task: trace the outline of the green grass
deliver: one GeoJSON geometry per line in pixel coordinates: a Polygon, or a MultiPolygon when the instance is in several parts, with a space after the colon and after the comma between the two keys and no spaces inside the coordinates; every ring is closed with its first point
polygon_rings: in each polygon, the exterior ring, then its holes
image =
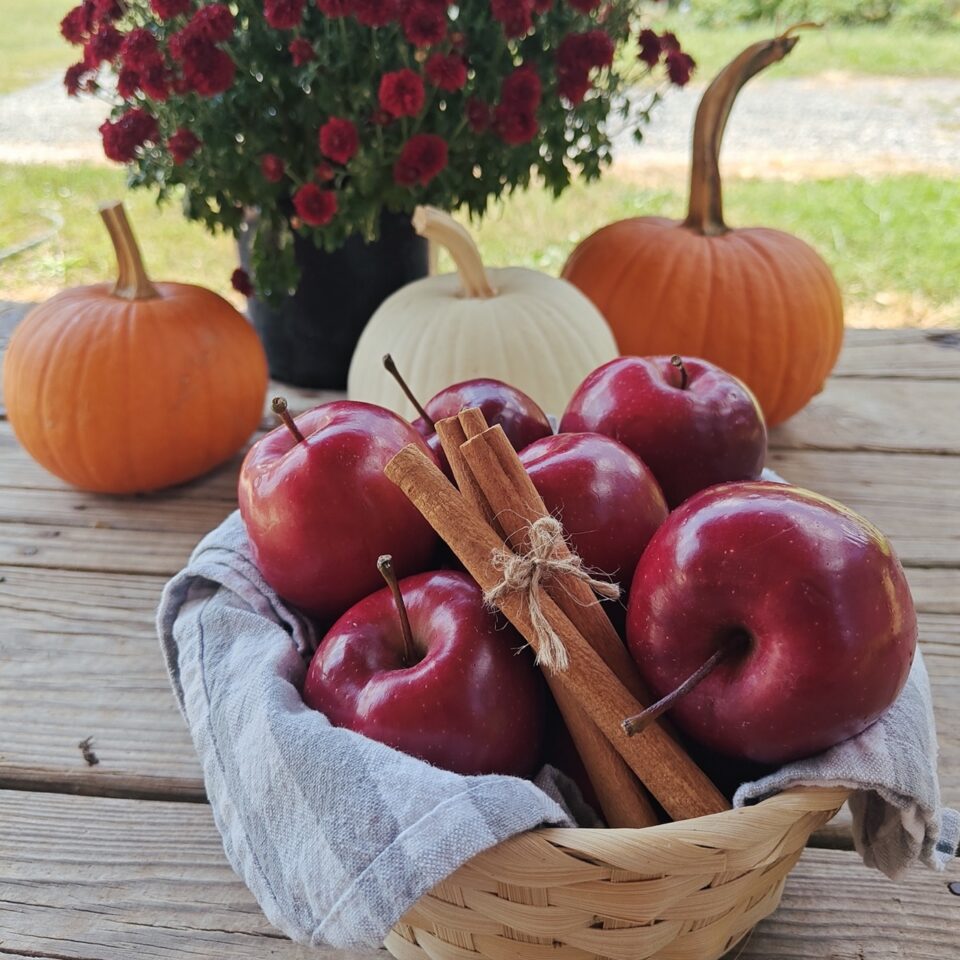
{"type": "MultiPolygon", "coordinates": [[[[841,71],[855,74],[903,76],[960,76],[960,31],[933,33],[905,27],[835,26],[827,24],[822,30],[802,30],[800,42],[784,61],[771,67],[764,73],[765,77],[807,76],[832,71],[841,71]]],[[[712,29],[696,26],[691,17],[673,13],[656,19],[657,29],[671,29],[677,34],[683,46],[698,62],[695,81],[708,81],[728,62],[750,43],[778,35],[788,24],[751,24],[712,29]]]]}
{"type": "Polygon", "coordinates": [[[2,0],[3,28],[0,32],[0,95],[45,79],[52,73],[63,72],[69,64],[79,59],[79,48],[72,48],[59,34],[59,22],[74,3],[70,0],[2,0]]]}
{"type": "MultiPolygon", "coordinates": [[[[878,297],[921,297],[930,308],[948,308],[942,321],[960,324],[960,182],[913,175],[866,180],[854,177],[794,183],[755,180],[729,181],[725,191],[727,220],[732,226],[765,225],[793,232],[814,245],[833,268],[849,302],[866,302],[878,297]]],[[[96,214],[97,203],[124,194],[122,173],[96,166],[57,167],[0,165],[0,192],[6,200],[0,211],[0,249],[50,229],[37,211],[60,217],[65,224],[56,239],[0,264],[0,297],[37,300],[67,286],[110,278],[115,270],[107,238],[96,214]]],[[[523,264],[557,274],[575,242],[612,219],[647,214],[682,215],[686,186],[679,180],[657,188],[610,174],[601,184],[574,187],[557,202],[538,189],[515,197],[504,208],[495,208],[476,234],[490,265],[523,264]]],[[[134,191],[125,197],[151,272],[157,278],[199,282],[225,293],[237,260],[231,238],[210,236],[199,227],[183,220],[175,204],[157,210],[149,194],[134,191]]]]}

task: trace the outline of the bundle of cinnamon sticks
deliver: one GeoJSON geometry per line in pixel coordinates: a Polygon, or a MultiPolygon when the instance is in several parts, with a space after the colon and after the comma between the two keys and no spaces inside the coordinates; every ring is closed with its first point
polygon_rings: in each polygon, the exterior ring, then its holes
{"type": "Polygon", "coordinates": [[[480,410],[470,409],[435,425],[457,487],[414,444],[404,448],[386,467],[386,475],[397,484],[454,552],[485,593],[534,649],[599,799],[606,822],[612,827],[645,827],[659,822],[651,796],[674,821],[728,810],[729,803],[662,725],[654,722],[638,735],[628,736],[621,723],[643,710],[649,700],[635,665],[594,593],[594,583],[561,537],[550,542],[550,556],[544,563],[532,560],[551,531],[548,511],[501,427],[488,427],[480,410]]]}

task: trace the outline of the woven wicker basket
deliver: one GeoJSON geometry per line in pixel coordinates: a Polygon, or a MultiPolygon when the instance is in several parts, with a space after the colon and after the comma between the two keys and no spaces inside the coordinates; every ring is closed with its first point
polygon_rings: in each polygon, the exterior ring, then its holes
{"type": "Polygon", "coordinates": [[[845,789],[793,789],[756,805],[709,816],[641,829],[544,829],[523,834],[473,858],[414,905],[390,933],[384,946],[399,960],[644,960],[717,960],[778,906],[787,874],[799,858],[811,833],[830,820],[849,795],[845,789]]]}

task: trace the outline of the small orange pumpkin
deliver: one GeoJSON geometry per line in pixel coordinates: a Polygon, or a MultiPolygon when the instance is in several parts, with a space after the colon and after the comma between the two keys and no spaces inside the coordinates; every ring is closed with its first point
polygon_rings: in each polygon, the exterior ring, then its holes
{"type": "Polygon", "coordinates": [[[723,222],[718,157],[725,125],[737,93],[751,77],[788,54],[798,40],[788,31],[779,37],[750,46],[719,73],[703,96],[696,116],[688,216],[682,223],[659,217],[629,218],[604,227],[580,243],[565,265],[563,276],[582,290],[606,317],[623,355],[676,354],[705,357],[743,379],[755,393],[771,426],[795,414],[819,391],[838,357],[843,335],[843,312],[840,292],[828,266],[810,246],[788,233],[766,228],[731,229],[723,222]]]}
{"type": "Polygon", "coordinates": [[[119,277],[116,286],[106,283],[67,289],[32,310],[13,333],[4,362],[4,399],[16,437],[38,462],[63,480],[89,491],[113,493],[145,492],[185,481],[206,472],[234,454],[256,428],[261,416],[268,377],[265,355],[253,328],[226,300],[201,287],[172,283],[153,284],[147,277],[138,248],[121,204],[112,204],[101,211],[118,257],[119,277]]]}

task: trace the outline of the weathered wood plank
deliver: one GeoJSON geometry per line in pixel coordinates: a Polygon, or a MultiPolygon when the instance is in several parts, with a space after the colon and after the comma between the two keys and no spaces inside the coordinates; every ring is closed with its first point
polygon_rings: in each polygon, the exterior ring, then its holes
{"type": "Polygon", "coordinates": [[[843,350],[832,376],[930,380],[935,379],[960,380],[960,330],[927,330],[897,329],[881,330],[847,329],[845,333],[843,350]]]}
{"type": "MultiPolygon", "coordinates": [[[[33,787],[109,795],[199,799],[203,793],[200,768],[168,683],[154,634],[153,614],[164,580],[159,577],[0,567],[0,782],[0,786],[33,787]],[[89,735],[101,763],[87,768],[77,744],[89,735]]],[[[908,571],[921,617],[921,637],[932,679],[941,745],[941,776],[945,801],[960,806],[960,663],[960,572],[916,569],[908,571]]]]}
{"type": "MultiPolygon", "coordinates": [[[[128,960],[133,954],[163,959],[196,954],[212,960],[269,956],[284,960],[326,956],[331,960],[368,960],[384,954],[307,950],[291,944],[270,927],[250,895],[225,862],[208,807],[196,805],[0,792],[0,954],[84,960],[128,960]]],[[[960,899],[949,894],[947,883],[960,877],[956,866],[944,876],[917,869],[896,886],[863,867],[853,852],[808,849],[789,878],[780,910],[759,925],[740,955],[744,958],[798,960],[900,960],[956,960],[960,899]]]]}
{"type": "Polygon", "coordinates": [[[188,732],[176,706],[158,648],[154,626],[154,612],[165,580],[159,577],[0,567],[0,786],[42,785],[66,790],[141,796],[163,795],[193,800],[203,796],[201,773],[188,732]],[[84,760],[77,743],[91,736],[99,763],[91,768],[84,760]]]}
{"type": "MultiPolygon", "coordinates": [[[[54,479],[40,490],[20,482],[48,476],[22,454],[0,446],[0,562],[32,566],[63,566],[70,569],[121,570],[161,574],[174,572],[200,537],[234,509],[238,459],[203,480],[169,491],[141,497],[106,497],[78,492],[54,479]],[[148,540],[126,536],[122,530],[151,532],[148,540]]],[[[775,449],[770,452],[770,464],[792,482],[836,498],[861,512],[890,535],[904,564],[919,566],[960,566],[960,524],[951,520],[960,516],[960,458],[912,454],[889,454],[775,449]]]]}
{"type": "Polygon", "coordinates": [[[772,449],[768,459],[769,465],[791,482],[836,499],[867,517],[888,535],[904,564],[922,566],[960,566],[960,458],[928,455],[836,452],[772,449]]]}
{"type": "Polygon", "coordinates": [[[957,415],[957,383],[949,380],[898,380],[887,377],[873,378],[837,377],[829,380],[824,391],[813,399],[804,410],[770,433],[771,448],[788,449],[860,450],[900,453],[960,454],[960,419],[957,415]]]}
{"type": "Polygon", "coordinates": [[[288,960],[329,957],[333,960],[357,960],[376,956],[376,952],[345,953],[304,948],[291,943],[270,925],[247,890],[227,866],[209,808],[203,805],[77,797],[2,791],[0,801],[0,956],[129,960],[133,955],[172,960],[186,956],[288,960]]]}
{"type": "Polygon", "coordinates": [[[92,527],[51,526],[25,523],[0,523],[0,564],[53,569],[122,573],[129,571],[141,574],[171,575],[182,568],[201,535],[184,532],[156,530],[147,538],[136,538],[131,531],[92,527]]]}

